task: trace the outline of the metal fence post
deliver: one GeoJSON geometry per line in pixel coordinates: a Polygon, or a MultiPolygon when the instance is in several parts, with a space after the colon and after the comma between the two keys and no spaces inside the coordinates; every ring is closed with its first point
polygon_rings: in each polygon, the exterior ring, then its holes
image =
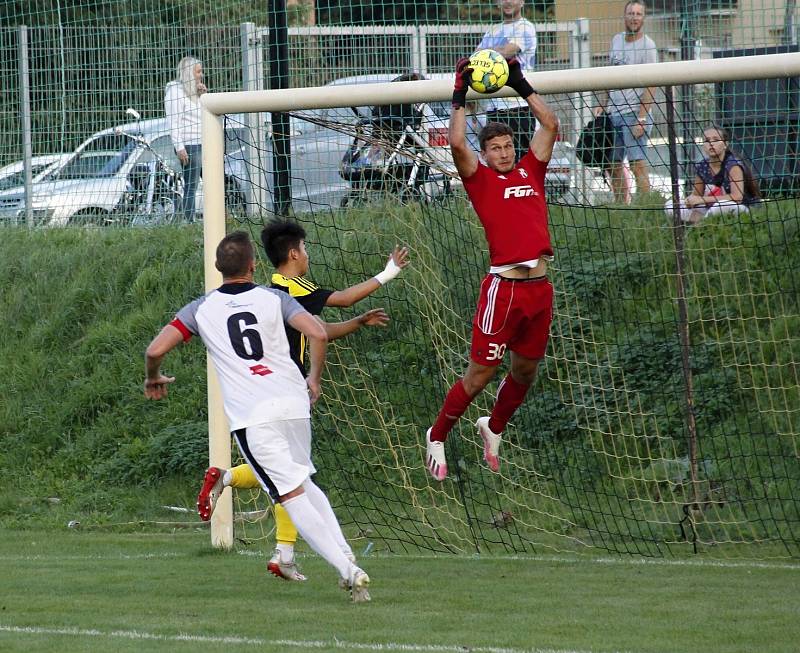
{"type": "MultiPolygon", "coordinates": [[[[572,36],[571,61],[571,68],[591,68],[590,25],[588,18],[579,18],[572,23],[571,36],[572,36]]],[[[593,92],[576,93],[572,99],[573,106],[579,106],[578,110],[574,112],[574,124],[576,139],[580,137],[582,129],[593,117],[591,108],[595,105],[593,92]]],[[[586,197],[589,184],[589,178],[591,174],[585,166],[576,160],[577,167],[575,171],[576,176],[575,183],[580,189],[582,197],[586,197]]]]}
{"type": "Polygon", "coordinates": [[[427,30],[425,26],[417,26],[411,36],[411,60],[412,58],[411,70],[416,71],[423,75],[427,75],[427,30]]]}
{"type": "Polygon", "coordinates": [[[18,32],[19,68],[20,84],[20,110],[22,122],[22,135],[24,170],[25,206],[25,215],[26,223],[29,228],[33,228],[32,195],[32,173],[31,169],[32,147],[31,120],[30,93],[30,82],[28,60],[28,37],[27,26],[19,25],[18,32]]]}
{"type": "MultiPolygon", "coordinates": [[[[265,127],[264,114],[260,113],[246,113],[244,119],[247,130],[245,156],[246,154],[248,184],[246,204],[248,214],[257,214],[266,206],[267,198],[266,157],[267,135],[265,127]]],[[[253,23],[248,21],[240,26],[242,55],[242,88],[246,91],[257,91],[264,90],[264,59],[262,39],[262,30],[253,23]]]]}

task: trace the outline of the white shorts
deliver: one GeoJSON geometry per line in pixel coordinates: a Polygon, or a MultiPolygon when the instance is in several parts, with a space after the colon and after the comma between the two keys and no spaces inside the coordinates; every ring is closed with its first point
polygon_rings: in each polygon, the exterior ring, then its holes
{"type": "Polygon", "coordinates": [[[243,457],[253,470],[263,488],[267,491],[274,502],[281,496],[297,488],[316,471],[311,459],[311,434],[310,419],[304,418],[265,423],[248,427],[232,432],[243,457]]]}
{"type": "MultiPolygon", "coordinates": [[[[731,214],[735,216],[749,214],[749,210],[748,206],[742,203],[737,203],[731,200],[726,200],[713,205],[690,208],[681,203],[680,206],[680,217],[683,222],[697,222],[703,218],[708,218],[731,214]]],[[[668,217],[672,219],[673,211],[673,203],[671,199],[665,203],[665,212],[668,217]]]]}

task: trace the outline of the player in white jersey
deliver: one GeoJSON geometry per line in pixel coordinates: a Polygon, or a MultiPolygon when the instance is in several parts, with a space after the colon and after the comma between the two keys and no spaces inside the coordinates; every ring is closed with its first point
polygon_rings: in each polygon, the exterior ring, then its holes
{"type": "Polygon", "coordinates": [[[324,326],[286,293],[257,285],[253,281],[255,266],[254,247],[247,233],[239,231],[226,236],[217,247],[216,266],[224,278],[220,287],[184,306],[151,342],[145,354],[144,396],[153,399],[165,399],[168,386],[175,379],[160,373],[161,363],[168,352],[194,335],[200,336],[210,355],[220,381],[226,418],[241,453],[273,500],[281,503],[307,543],[337,570],[355,602],[369,600],[369,577],[344,552],[350,550],[327,498],[309,477],[316,471],[311,461],[310,403],[319,397],[327,340],[324,326]],[[285,324],[307,336],[311,358],[311,369],[306,381],[290,356],[285,324]]]}

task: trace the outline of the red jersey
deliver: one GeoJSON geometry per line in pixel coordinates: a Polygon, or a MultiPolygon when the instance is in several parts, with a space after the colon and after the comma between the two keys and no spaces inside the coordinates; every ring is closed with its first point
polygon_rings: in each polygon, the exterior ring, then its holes
{"type": "Polygon", "coordinates": [[[463,182],[466,191],[483,226],[488,244],[491,266],[497,266],[518,263],[553,255],[547,223],[548,217],[544,185],[547,163],[539,161],[530,149],[511,172],[504,174],[498,173],[479,161],[477,171],[463,182]]]}

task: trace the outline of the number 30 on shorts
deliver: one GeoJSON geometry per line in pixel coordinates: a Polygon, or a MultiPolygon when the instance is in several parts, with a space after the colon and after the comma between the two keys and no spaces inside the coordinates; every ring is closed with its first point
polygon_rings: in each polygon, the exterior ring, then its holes
{"type": "Polygon", "coordinates": [[[506,350],[507,345],[504,343],[489,343],[488,349],[489,350],[485,360],[490,361],[502,359],[506,350]]]}

